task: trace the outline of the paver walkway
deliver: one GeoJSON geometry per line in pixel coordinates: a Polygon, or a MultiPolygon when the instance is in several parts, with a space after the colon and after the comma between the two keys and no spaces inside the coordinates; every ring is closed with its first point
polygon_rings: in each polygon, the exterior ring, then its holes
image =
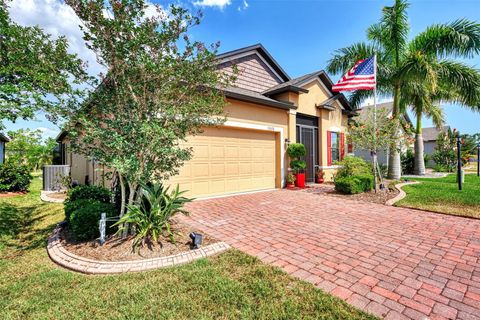
{"type": "Polygon", "coordinates": [[[184,219],[194,226],[263,261],[279,267],[291,274],[314,284],[320,288],[347,301],[361,309],[388,319],[426,319],[426,315],[433,319],[480,319],[480,221],[469,219],[337,198],[298,191],[279,190],[267,192],[197,201],[189,204],[192,215],[184,219]]]}

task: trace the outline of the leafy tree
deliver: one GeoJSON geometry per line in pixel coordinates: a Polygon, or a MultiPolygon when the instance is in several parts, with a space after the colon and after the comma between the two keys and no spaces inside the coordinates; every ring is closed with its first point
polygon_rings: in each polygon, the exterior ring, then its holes
{"type": "Polygon", "coordinates": [[[54,40],[37,26],[33,27],[26,27],[17,24],[10,19],[6,0],[0,0],[0,129],[3,129],[2,120],[14,121],[19,118],[28,119],[35,117],[35,112],[41,110],[46,111],[51,120],[56,120],[58,115],[58,109],[74,107],[83,95],[83,90],[76,86],[88,80],[83,63],[75,54],[68,53],[68,44],[65,36],[54,40]]]}
{"type": "Polygon", "coordinates": [[[100,64],[108,70],[97,90],[90,94],[88,101],[80,111],[70,115],[71,121],[67,128],[70,133],[73,149],[113,169],[118,175],[121,188],[121,216],[124,212],[126,204],[133,205],[140,195],[139,186],[154,181],[165,180],[176,174],[183,163],[191,158],[192,150],[183,144],[188,135],[200,133],[203,127],[222,123],[225,100],[221,88],[229,81],[216,71],[215,54],[218,44],[207,48],[202,42],[189,40],[188,30],[200,22],[200,18],[177,6],[170,6],[168,12],[157,6],[157,15],[146,16],[146,3],[142,0],[118,1],[90,0],[82,1],[66,0],[82,21],[85,42],[94,51],[100,64]]]}
{"type": "Polygon", "coordinates": [[[411,129],[409,123],[403,123],[399,118],[391,117],[390,115],[390,111],[385,108],[378,108],[375,112],[375,108],[368,108],[362,115],[354,120],[350,122],[348,139],[356,148],[372,152],[376,152],[382,150],[391,150],[388,152],[392,152],[392,148],[403,148],[402,144],[397,143],[397,139],[399,139],[405,143],[409,143],[410,139],[409,133],[411,129]]]}
{"type": "Polygon", "coordinates": [[[54,150],[57,144],[55,140],[51,138],[49,138],[43,141],[40,130],[20,129],[16,131],[9,131],[8,134],[11,139],[6,150],[7,161],[11,163],[21,164],[26,166],[31,170],[37,170],[44,166],[52,163],[54,150]]]}
{"type": "MultiPolygon", "coordinates": [[[[470,57],[480,52],[480,24],[465,19],[457,20],[451,23],[433,25],[409,41],[409,28],[407,12],[408,2],[404,0],[395,0],[395,5],[384,7],[380,22],[371,26],[367,31],[368,42],[360,42],[338,50],[334,54],[328,65],[328,71],[334,73],[346,72],[357,61],[376,54],[378,66],[377,73],[377,90],[382,95],[393,96],[394,100],[393,116],[398,117],[405,111],[403,107],[412,101],[402,102],[402,90],[412,81],[428,85],[433,93],[442,77],[450,79],[449,86],[453,88],[470,88],[459,101],[469,105],[472,101],[476,101],[480,95],[479,88],[474,86],[478,76],[476,71],[472,76],[472,69],[462,63],[446,59],[450,57],[470,57]]],[[[399,147],[394,149],[389,158],[389,177],[395,179],[401,178],[399,147]]],[[[353,93],[350,98],[352,105],[357,106],[366,98],[370,96],[373,92],[360,90],[353,93]]]]}

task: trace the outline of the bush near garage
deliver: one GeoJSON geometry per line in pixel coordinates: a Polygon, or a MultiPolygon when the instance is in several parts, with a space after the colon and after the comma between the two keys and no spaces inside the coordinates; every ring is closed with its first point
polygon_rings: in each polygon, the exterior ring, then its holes
{"type": "MultiPolygon", "coordinates": [[[[90,202],[72,212],[69,217],[69,225],[71,233],[74,239],[78,241],[82,241],[91,240],[100,237],[99,226],[99,221],[101,217],[101,213],[106,213],[106,217],[113,217],[117,215],[117,212],[113,204],[109,203],[104,203],[90,199],[90,202]]],[[[113,229],[107,226],[107,232],[113,233],[113,229]]],[[[83,200],[77,200],[78,203],[83,200]]]]}

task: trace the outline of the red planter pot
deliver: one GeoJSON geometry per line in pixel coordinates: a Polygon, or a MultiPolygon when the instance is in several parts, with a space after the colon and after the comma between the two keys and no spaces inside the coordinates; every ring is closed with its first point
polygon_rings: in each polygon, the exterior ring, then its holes
{"type": "Polygon", "coordinates": [[[289,184],[288,182],[286,186],[288,189],[292,189],[295,188],[295,184],[293,183],[289,184]]]}
{"type": "Polygon", "coordinates": [[[300,188],[305,188],[305,173],[297,173],[296,176],[296,186],[300,188]]]}
{"type": "Polygon", "coordinates": [[[318,184],[324,183],[324,178],[317,178],[316,181],[316,183],[320,183],[318,184]]]}

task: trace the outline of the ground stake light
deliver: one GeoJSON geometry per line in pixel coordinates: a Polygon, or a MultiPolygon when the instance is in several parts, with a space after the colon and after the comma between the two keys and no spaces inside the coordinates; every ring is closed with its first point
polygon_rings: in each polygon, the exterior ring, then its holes
{"type": "Polygon", "coordinates": [[[189,236],[192,240],[192,248],[197,250],[202,243],[203,239],[203,235],[198,233],[192,232],[189,236]]]}

